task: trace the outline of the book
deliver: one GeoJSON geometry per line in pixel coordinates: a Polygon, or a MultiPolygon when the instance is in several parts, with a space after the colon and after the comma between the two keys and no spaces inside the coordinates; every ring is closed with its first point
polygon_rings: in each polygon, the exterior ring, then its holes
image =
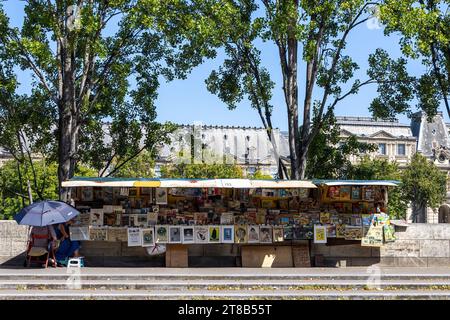
{"type": "Polygon", "coordinates": [[[188,243],[195,243],[194,232],[194,227],[192,226],[184,226],[182,230],[182,242],[183,244],[188,243]]]}

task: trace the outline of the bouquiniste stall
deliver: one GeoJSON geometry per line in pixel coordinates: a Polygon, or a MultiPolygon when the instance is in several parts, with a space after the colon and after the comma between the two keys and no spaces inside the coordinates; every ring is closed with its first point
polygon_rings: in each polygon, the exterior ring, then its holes
{"type": "MultiPolygon", "coordinates": [[[[63,182],[62,186],[72,188],[72,198],[81,213],[71,228],[71,239],[86,241],[108,241],[125,242],[130,247],[147,247],[149,253],[163,253],[173,247],[185,247],[195,244],[207,245],[222,244],[262,247],[275,244],[292,245],[310,242],[328,244],[336,240],[361,241],[361,245],[380,246],[386,241],[393,241],[393,234],[386,213],[388,187],[397,185],[396,181],[342,181],[320,180],[315,181],[283,180],[215,179],[136,179],[114,178],[75,178],[63,182]]],[[[309,266],[309,255],[306,251],[303,265],[309,266]]]]}

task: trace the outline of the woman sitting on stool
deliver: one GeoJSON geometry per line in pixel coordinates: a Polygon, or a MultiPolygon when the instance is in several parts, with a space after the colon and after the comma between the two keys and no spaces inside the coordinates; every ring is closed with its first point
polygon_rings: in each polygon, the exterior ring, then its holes
{"type": "Polygon", "coordinates": [[[70,225],[74,222],[70,219],[68,222],[59,224],[59,225],[56,231],[58,239],[60,239],[61,242],[58,249],[55,254],[58,265],[66,266],[69,258],[72,257],[79,257],[80,241],[72,241],[70,238],[70,230],[69,232],[70,225]]]}

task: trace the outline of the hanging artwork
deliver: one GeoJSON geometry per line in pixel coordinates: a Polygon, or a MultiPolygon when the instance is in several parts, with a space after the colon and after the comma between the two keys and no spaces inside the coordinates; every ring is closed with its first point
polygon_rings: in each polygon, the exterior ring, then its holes
{"type": "Polygon", "coordinates": [[[167,188],[156,188],[155,198],[156,200],[156,204],[167,204],[168,198],[167,188]]]}
{"type": "Polygon", "coordinates": [[[72,226],[69,228],[70,234],[70,239],[74,241],[81,241],[90,240],[89,231],[89,227],[76,227],[72,226]]]}
{"type": "Polygon", "coordinates": [[[150,211],[152,212],[147,212],[147,226],[152,226],[157,224],[158,218],[158,212],[156,212],[150,211]]]}
{"type": "Polygon", "coordinates": [[[205,226],[199,225],[194,227],[194,237],[195,243],[208,243],[209,239],[209,230],[208,226],[205,226]]]}
{"type": "Polygon", "coordinates": [[[396,239],[395,234],[395,230],[394,226],[390,224],[385,224],[387,225],[383,225],[384,241],[387,242],[394,242],[396,239]]]}
{"type": "Polygon", "coordinates": [[[156,243],[166,243],[168,242],[169,226],[165,225],[156,225],[155,228],[155,233],[156,243]]]}
{"type": "Polygon", "coordinates": [[[103,226],[104,222],[103,209],[91,209],[90,212],[90,220],[89,224],[92,226],[103,226]]]}
{"type": "Polygon", "coordinates": [[[128,241],[128,239],[127,228],[119,227],[108,227],[107,237],[107,241],[128,241]]]}
{"type": "Polygon", "coordinates": [[[331,214],[328,212],[321,212],[320,215],[320,223],[325,224],[331,223],[330,222],[331,214]]]}
{"type": "Polygon", "coordinates": [[[346,225],[344,224],[336,224],[336,238],[345,238],[345,231],[346,225]]]}
{"type": "Polygon", "coordinates": [[[351,199],[354,200],[360,200],[361,198],[361,187],[357,186],[353,186],[355,187],[352,187],[352,194],[351,199]]]}
{"type": "Polygon", "coordinates": [[[209,226],[209,243],[220,243],[220,226],[209,226]]]}
{"type": "Polygon", "coordinates": [[[140,228],[129,228],[127,229],[128,237],[128,245],[129,247],[136,246],[141,246],[142,244],[142,240],[141,235],[140,228]]]}
{"type": "Polygon", "coordinates": [[[182,243],[193,243],[195,242],[194,237],[194,227],[190,226],[184,226],[182,230],[182,243]]]}
{"type": "Polygon", "coordinates": [[[90,227],[89,230],[89,239],[92,241],[107,241],[107,229],[104,227],[90,227]]]}
{"type": "Polygon", "coordinates": [[[260,233],[259,226],[257,225],[248,225],[248,243],[259,243],[260,241],[260,237],[259,231],[260,233]]]}
{"type": "Polygon", "coordinates": [[[234,243],[234,226],[221,226],[221,243],[234,243]]]}
{"type": "Polygon", "coordinates": [[[282,242],[284,239],[283,227],[279,226],[274,226],[273,229],[273,242],[282,242]]]}
{"type": "Polygon", "coordinates": [[[169,243],[181,243],[181,227],[179,226],[169,226],[169,243]]]}
{"type": "Polygon", "coordinates": [[[326,227],[327,238],[336,238],[336,225],[332,224],[327,224],[326,227]]]}
{"type": "Polygon", "coordinates": [[[361,240],[362,238],[362,226],[351,226],[347,225],[344,232],[344,236],[345,240],[361,240]]]}
{"type": "Polygon", "coordinates": [[[235,243],[247,243],[248,241],[248,237],[247,226],[245,225],[236,225],[235,228],[235,243]]]}
{"type": "Polygon", "coordinates": [[[103,193],[102,197],[104,202],[104,203],[111,204],[113,203],[113,188],[111,187],[104,187],[102,191],[103,193]]]}
{"type": "Polygon", "coordinates": [[[284,226],[283,229],[283,236],[284,240],[292,240],[293,238],[293,230],[292,226],[284,226]]]}
{"type": "Polygon", "coordinates": [[[84,201],[88,202],[93,201],[93,187],[82,187],[82,193],[81,200],[84,201]]]}
{"type": "Polygon", "coordinates": [[[324,226],[318,225],[314,225],[314,243],[327,243],[327,238],[326,227],[324,226]]]}
{"type": "Polygon", "coordinates": [[[146,228],[141,230],[142,246],[145,247],[149,247],[154,245],[155,244],[154,229],[155,228],[146,228]]]}
{"type": "Polygon", "coordinates": [[[366,235],[361,239],[361,246],[377,247],[381,247],[383,244],[383,226],[371,226],[368,231],[366,235]]]}
{"type": "Polygon", "coordinates": [[[127,197],[129,196],[129,188],[123,187],[121,188],[120,189],[120,196],[127,197]]]}
{"type": "Polygon", "coordinates": [[[273,234],[272,227],[270,226],[260,226],[260,243],[272,243],[273,234]]]}
{"type": "Polygon", "coordinates": [[[341,186],[340,191],[340,199],[343,200],[350,200],[351,196],[351,187],[349,186],[341,186]]]}

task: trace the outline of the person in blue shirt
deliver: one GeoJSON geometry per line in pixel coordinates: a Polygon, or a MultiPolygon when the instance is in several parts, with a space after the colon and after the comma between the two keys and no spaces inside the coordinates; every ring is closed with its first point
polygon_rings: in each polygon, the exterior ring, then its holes
{"type": "Polygon", "coordinates": [[[67,265],[67,262],[70,257],[80,257],[79,250],[81,246],[80,241],[74,241],[70,239],[70,230],[69,232],[70,225],[74,222],[70,219],[68,222],[59,224],[58,228],[56,230],[56,235],[60,240],[60,244],[58,249],[55,254],[56,260],[59,265],[67,265]]]}

